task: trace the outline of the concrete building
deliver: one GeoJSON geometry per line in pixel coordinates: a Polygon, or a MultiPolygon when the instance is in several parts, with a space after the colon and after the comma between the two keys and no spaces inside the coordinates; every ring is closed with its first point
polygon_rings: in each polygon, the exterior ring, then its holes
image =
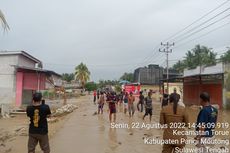
{"type": "Polygon", "coordinates": [[[52,71],[42,69],[42,62],[24,51],[1,51],[0,54],[0,104],[6,104],[12,106],[20,107],[20,106],[29,104],[32,98],[32,94],[37,90],[44,90],[50,85],[57,86],[61,86],[61,80],[60,75],[52,71]]]}
{"type": "MultiPolygon", "coordinates": [[[[148,65],[148,67],[143,67],[139,68],[134,71],[134,80],[135,82],[139,82],[142,85],[158,85],[160,84],[160,80],[167,78],[167,74],[166,69],[163,68],[158,65],[150,64],[152,65],[148,65]]],[[[169,78],[177,76],[180,76],[180,74],[174,70],[169,70],[169,78]]]]}

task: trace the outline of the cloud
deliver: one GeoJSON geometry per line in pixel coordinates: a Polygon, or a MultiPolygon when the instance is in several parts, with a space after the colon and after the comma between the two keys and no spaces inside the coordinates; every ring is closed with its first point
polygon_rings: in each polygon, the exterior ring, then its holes
{"type": "MultiPolygon", "coordinates": [[[[121,76],[123,72],[132,71],[139,66],[143,66],[150,63],[157,63],[162,64],[165,56],[160,53],[154,53],[153,48],[166,38],[189,24],[221,3],[218,1],[209,1],[189,0],[185,1],[179,0],[170,1],[162,0],[118,0],[114,1],[110,0],[86,0],[82,1],[78,0],[70,0],[66,1],[56,0],[43,0],[37,1],[21,0],[19,1],[0,1],[1,9],[5,14],[11,28],[7,34],[0,35],[1,46],[0,50],[25,50],[42,60],[47,68],[55,70],[60,73],[73,71],[74,66],[82,62],[88,64],[92,74],[92,80],[107,79],[117,79],[121,76]]],[[[229,26],[226,27],[202,39],[194,41],[175,50],[170,56],[171,59],[181,58],[187,50],[191,49],[196,43],[203,43],[208,46],[220,46],[228,43],[229,37],[226,31],[230,30],[229,26]]]]}

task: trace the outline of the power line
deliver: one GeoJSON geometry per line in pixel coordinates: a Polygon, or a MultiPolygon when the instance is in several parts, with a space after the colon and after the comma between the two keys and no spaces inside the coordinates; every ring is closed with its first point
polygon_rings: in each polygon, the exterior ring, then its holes
{"type": "Polygon", "coordinates": [[[168,37],[168,38],[164,40],[164,42],[169,40],[175,37],[176,36],[190,27],[201,20],[207,16],[221,7],[229,2],[230,2],[230,0],[228,0],[222,3],[218,6],[207,13],[201,17],[190,24],[181,30],[168,37]]]}
{"type": "Polygon", "coordinates": [[[185,37],[183,37],[180,39],[175,42],[178,42],[184,40],[188,38],[197,33],[198,33],[203,30],[206,29],[211,26],[217,23],[226,18],[230,16],[230,14],[227,15],[219,19],[214,22],[213,22],[206,26],[196,31],[185,37]]]}
{"type": "Polygon", "coordinates": [[[152,57],[156,57],[155,56],[158,51],[157,50],[159,46],[160,45],[158,45],[154,47],[153,51],[154,51],[156,52],[152,52],[152,50],[150,56],[147,56],[147,57],[144,61],[143,63],[145,63],[149,61],[149,59],[150,61],[152,57]]]}
{"type": "MultiPolygon", "coordinates": [[[[186,27],[173,35],[166,39],[166,40],[170,39],[174,37],[185,30],[192,26],[194,24],[201,20],[210,14],[218,9],[230,1],[228,0],[224,2],[215,8],[204,15],[200,18],[195,21],[191,24],[186,27]]],[[[205,22],[207,22],[224,13],[225,12],[230,9],[230,8],[229,8],[225,10],[213,17],[207,21],[205,22]]],[[[147,62],[149,60],[151,60],[151,57],[148,58],[144,61],[147,62]]],[[[158,52],[156,52],[151,56],[156,56],[154,55],[158,52]]],[[[156,46],[155,48],[159,46],[160,45],[156,46]]],[[[203,23],[204,25],[204,22],[203,23]]],[[[159,61],[159,58],[158,59],[159,61]]]]}
{"type": "MultiPolygon", "coordinates": [[[[193,25],[201,20],[207,16],[221,7],[230,1],[230,0],[228,0],[222,3],[218,6],[204,15],[200,18],[195,21],[189,25],[187,26],[183,29],[173,35],[166,39],[166,40],[170,39],[174,37],[180,33],[184,31],[193,25]]],[[[157,58],[158,58],[157,60],[159,60],[159,56],[155,56],[158,52],[156,51],[154,52],[153,53],[153,54],[151,52],[152,56],[147,56],[148,57],[144,58],[143,63],[141,62],[136,66],[140,66],[138,65],[143,64],[149,62],[151,60],[152,60],[152,57],[154,57],[153,59],[157,58]]],[[[206,23],[211,20],[222,14],[228,10],[230,9],[229,7],[228,9],[226,9],[220,13],[216,15],[210,19],[206,21],[201,24],[200,25],[200,26],[205,23],[206,23]]],[[[153,50],[154,50],[160,46],[161,45],[157,45],[153,50]]],[[[194,27],[193,29],[195,29],[194,27]]]]}
{"type": "Polygon", "coordinates": [[[184,34],[178,36],[173,39],[175,42],[176,40],[176,39],[180,38],[185,35],[187,35],[193,31],[207,23],[212,20],[224,13],[229,10],[230,10],[230,7],[228,8],[214,16],[207,20],[196,26],[188,31],[184,34]]]}
{"type": "Polygon", "coordinates": [[[156,57],[156,53],[158,53],[158,50],[157,50],[160,45],[156,45],[156,47],[152,50],[155,52],[151,52],[150,56],[147,56],[143,61],[143,62],[138,63],[135,65],[133,65],[132,69],[135,69],[136,67],[140,67],[145,64],[147,64],[154,59],[158,57],[157,55],[156,57]]]}
{"type": "Polygon", "coordinates": [[[230,22],[229,22],[225,24],[217,27],[217,28],[214,29],[209,31],[206,33],[195,38],[180,44],[179,42],[179,45],[174,48],[178,48],[190,42],[201,38],[212,33],[213,32],[214,32],[230,24],[230,22]]]}

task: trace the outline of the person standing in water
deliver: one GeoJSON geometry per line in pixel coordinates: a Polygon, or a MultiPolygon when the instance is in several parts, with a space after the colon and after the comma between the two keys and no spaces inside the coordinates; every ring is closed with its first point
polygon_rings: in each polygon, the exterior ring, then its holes
{"type": "Polygon", "coordinates": [[[98,114],[101,114],[99,113],[103,114],[103,109],[105,101],[105,97],[103,92],[101,92],[98,100],[98,114]]]}
{"type": "Polygon", "coordinates": [[[97,99],[101,98],[100,97],[100,92],[101,91],[97,90],[97,99]]]}
{"type": "Polygon", "coordinates": [[[145,99],[143,95],[143,92],[141,90],[139,98],[139,103],[138,101],[137,107],[138,111],[143,112],[144,99],[145,99]],[[139,108],[139,105],[141,105],[141,108],[139,108]]]}
{"type": "Polygon", "coordinates": [[[134,104],[135,100],[135,97],[134,97],[132,92],[131,91],[128,99],[128,103],[129,115],[131,117],[133,117],[135,112],[134,104]]]}
{"type": "Polygon", "coordinates": [[[127,92],[126,91],[124,98],[123,102],[124,100],[124,112],[126,115],[126,113],[128,109],[128,102],[129,96],[127,92]]]}
{"type": "Polygon", "coordinates": [[[149,92],[147,97],[145,99],[145,113],[143,117],[143,121],[148,114],[149,116],[150,121],[151,123],[152,115],[152,108],[153,110],[152,103],[152,92],[149,92]]]}
{"type": "Polygon", "coordinates": [[[164,94],[163,97],[162,101],[162,105],[161,106],[163,107],[168,105],[168,94],[164,94]]]}
{"type": "Polygon", "coordinates": [[[93,99],[94,104],[96,105],[97,94],[96,90],[94,90],[93,95],[94,96],[93,99]]]}
{"type": "Polygon", "coordinates": [[[180,101],[180,96],[177,92],[177,90],[178,89],[174,88],[174,92],[172,94],[175,96],[177,103],[180,101]]]}
{"type": "Polygon", "coordinates": [[[107,102],[109,106],[109,118],[111,124],[112,122],[112,115],[113,117],[113,122],[116,122],[116,97],[114,92],[112,92],[108,95],[107,102]]]}

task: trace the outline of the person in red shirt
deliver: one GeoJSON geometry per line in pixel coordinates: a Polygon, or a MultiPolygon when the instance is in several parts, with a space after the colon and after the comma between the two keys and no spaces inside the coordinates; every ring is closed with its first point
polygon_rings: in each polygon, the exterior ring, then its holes
{"type": "Polygon", "coordinates": [[[107,102],[109,106],[109,112],[110,110],[109,117],[110,122],[112,122],[112,114],[113,116],[113,122],[117,121],[116,120],[116,97],[114,92],[112,92],[108,94],[107,98],[107,102]]]}

